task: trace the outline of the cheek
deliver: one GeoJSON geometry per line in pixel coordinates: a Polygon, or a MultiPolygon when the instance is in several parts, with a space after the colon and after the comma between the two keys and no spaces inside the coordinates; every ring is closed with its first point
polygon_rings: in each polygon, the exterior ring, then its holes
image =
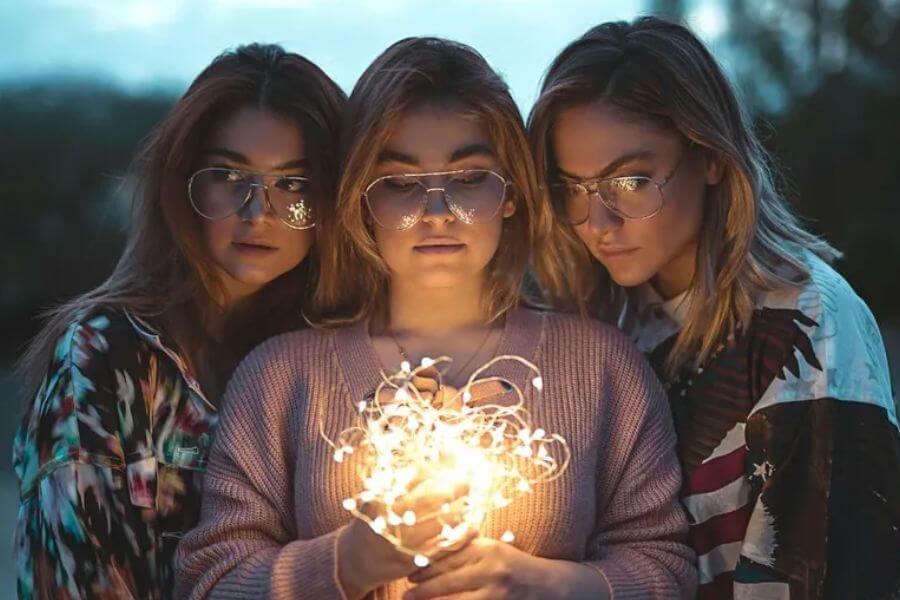
{"type": "Polygon", "coordinates": [[[374,229],[373,234],[378,252],[388,267],[392,271],[400,271],[404,270],[403,266],[408,259],[404,259],[405,249],[414,245],[414,241],[405,239],[412,236],[410,231],[397,231],[384,229],[376,226],[374,229]]]}
{"type": "Polygon", "coordinates": [[[231,217],[222,220],[212,221],[204,219],[201,223],[201,230],[204,243],[204,247],[207,253],[213,260],[220,261],[224,259],[224,254],[233,239],[233,233],[234,225],[231,217]]]}
{"type": "Polygon", "coordinates": [[[478,227],[478,232],[473,232],[473,244],[477,245],[479,261],[486,265],[491,260],[498,250],[502,234],[505,218],[494,222],[488,223],[478,227]]]}
{"type": "Polygon", "coordinates": [[[308,254],[310,249],[314,242],[314,234],[312,228],[305,230],[286,230],[279,241],[279,247],[283,250],[285,257],[285,261],[291,264],[290,268],[292,268],[301,262],[308,254]]]}

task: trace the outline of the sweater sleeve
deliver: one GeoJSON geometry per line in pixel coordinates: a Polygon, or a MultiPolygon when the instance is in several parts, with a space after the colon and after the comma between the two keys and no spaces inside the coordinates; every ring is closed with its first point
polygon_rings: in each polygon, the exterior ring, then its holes
{"type": "Polygon", "coordinates": [[[617,347],[608,366],[608,401],[610,406],[609,439],[600,462],[621,467],[607,469],[607,473],[619,473],[615,483],[599,478],[597,521],[589,543],[587,564],[599,570],[606,580],[614,598],[692,598],[696,590],[697,578],[694,553],[686,544],[687,522],[678,500],[681,483],[681,473],[675,450],[675,435],[669,409],[661,386],[645,360],[625,338],[616,335],[612,344],[617,347]]]}
{"type": "Polygon", "coordinates": [[[336,543],[338,530],[312,539],[297,539],[293,516],[293,479],[292,422],[295,409],[297,382],[288,380],[293,369],[278,367],[284,360],[272,351],[278,348],[270,342],[250,354],[234,374],[224,398],[219,431],[214,442],[205,479],[200,522],[180,543],[176,557],[177,579],[175,594],[176,598],[286,598],[305,597],[342,599],[343,595],[337,582],[336,543]]]}

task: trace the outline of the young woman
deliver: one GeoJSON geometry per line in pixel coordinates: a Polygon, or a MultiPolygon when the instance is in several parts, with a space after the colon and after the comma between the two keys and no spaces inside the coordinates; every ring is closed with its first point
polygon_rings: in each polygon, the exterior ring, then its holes
{"type": "MultiPolygon", "coordinates": [[[[435,38],[410,38],[394,44],[365,71],[350,97],[338,207],[339,235],[323,249],[324,260],[317,294],[319,313],[344,326],[286,334],[265,343],[242,363],[231,382],[206,477],[201,521],[179,546],[177,596],[361,598],[373,592],[378,598],[587,598],[690,595],[694,588],[693,556],[681,540],[687,526],[676,500],[680,477],[674,452],[674,436],[661,388],[637,350],[614,328],[586,320],[518,308],[521,284],[534,238],[546,227],[522,120],[502,80],[472,48],[435,38]],[[572,462],[561,478],[489,517],[480,539],[468,538],[421,570],[362,521],[350,518],[341,503],[362,488],[355,475],[357,453],[337,464],[324,440],[356,422],[356,405],[376,388],[383,371],[395,372],[403,359],[414,363],[444,353],[456,358],[444,381],[459,387],[475,369],[495,355],[515,354],[536,362],[544,374],[544,402],[535,402],[525,367],[501,365],[491,371],[526,389],[526,403],[536,421],[565,436],[572,450],[572,462]],[[507,528],[517,535],[514,545],[496,541],[507,528]]],[[[409,528],[403,538],[427,543],[436,532],[427,519],[409,528]]],[[[402,502],[440,506],[444,498],[417,490],[402,502]]]]}
{"type": "Polygon", "coordinates": [[[839,255],[828,244],[802,229],[774,188],[764,152],[718,65],[699,41],[685,27],[645,17],[632,23],[609,23],[596,27],[562,51],[550,67],[528,125],[538,166],[545,173],[558,218],[554,246],[535,261],[546,285],[563,302],[620,322],[664,377],[674,415],[685,482],[682,495],[691,523],[691,542],[699,558],[701,597],[834,598],[877,598],[900,585],[900,445],[885,353],[876,323],[866,305],[827,263],[839,255]]]}
{"type": "Polygon", "coordinates": [[[174,546],[199,515],[199,478],[206,464],[221,389],[237,360],[265,336],[302,326],[301,310],[308,297],[314,265],[305,259],[313,243],[316,219],[327,214],[335,186],[338,123],[346,97],[316,65],[275,45],[248,45],[218,56],[198,77],[158,127],[136,161],[136,191],[131,234],[115,272],[101,286],[57,309],[22,361],[33,397],[15,441],[14,461],[21,492],[15,543],[20,598],[162,598],[172,594],[174,546]]]}

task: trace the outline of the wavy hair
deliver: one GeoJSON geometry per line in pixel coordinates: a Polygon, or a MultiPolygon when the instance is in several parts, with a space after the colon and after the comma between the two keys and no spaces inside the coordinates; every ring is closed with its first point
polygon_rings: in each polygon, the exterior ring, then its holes
{"type": "MultiPolygon", "coordinates": [[[[747,325],[760,292],[801,285],[809,276],[802,257],[806,248],[829,262],[841,255],[825,241],[805,230],[778,191],[771,162],[720,67],[701,41],[686,27],[654,17],[643,17],[631,22],[610,22],[594,27],[563,50],[552,63],[544,77],[541,92],[528,120],[529,138],[542,181],[552,181],[557,174],[551,138],[555,118],[565,107],[600,101],[680,135],[716,156],[724,167],[721,182],[708,188],[693,279],[687,293],[688,316],[664,367],[669,378],[690,362],[700,364],[729,336],[747,325]]],[[[593,314],[628,327],[632,305],[629,292],[616,285],[568,225],[557,219],[552,229],[550,250],[535,257],[535,271],[550,297],[559,307],[593,314]]],[[[554,201],[546,193],[543,200],[549,205],[554,201]]]]}
{"type": "Polygon", "coordinates": [[[385,316],[388,269],[377,249],[371,224],[365,212],[362,193],[373,177],[379,154],[396,124],[408,110],[425,103],[434,102],[459,108],[461,112],[484,124],[505,176],[512,181],[511,192],[516,208],[514,215],[505,219],[498,249],[488,266],[486,310],[495,319],[519,302],[532,246],[550,226],[549,208],[540,203],[536,171],[532,160],[522,117],[505,83],[478,52],[464,44],[432,37],[413,37],[398,41],[383,52],[363,73],[350,95],[342,137],[342,173],[338,190],[336,233],[321,246],[322,272],[315,295],[311,320],[322,325],[339,325],[376,315],[385,316]]]}
{"type": "MultiPolygon", "coordinates": [[[[34,394],[44,376],[56,340],[70,323],[100,306],[121,308],[147,320],[169,336],[194,369],[203,360],[210,345],[203,325],[217,310],[225,292],[200,236],[200,219],[191,208],[186,183],[211,126],[231,111],[250,105],[283,116],[298,124],[310,153],[310,174],[315,190],[312,198],[319,215],[329,214],[337,177],[339,123],[347,97],[333,81],[312,62],[275,44],[250,44],[219,55],[201,73],[144,142],[130,168],[129,183],[133,183],[131,223],[124,250],[111,275],[97,287],[45,313],[46,325],[30,344],[19,364],[30,397],[34,394]]],[[[302,326],[301,308],[308,300],[316,273],[316,262],[312,256],[259,291],[245,307],[227,316],[225,341],[229,363],[233,363],[252,346],[278,331],[302,326]]],[[[317,224],[316,237],[323,236],[323,228],[317,224]]]]}

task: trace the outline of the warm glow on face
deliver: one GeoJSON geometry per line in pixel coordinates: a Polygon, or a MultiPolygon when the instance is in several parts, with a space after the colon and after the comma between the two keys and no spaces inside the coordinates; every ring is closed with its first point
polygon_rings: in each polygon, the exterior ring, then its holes
{"type": "MultiPolygon", "coordinates": [[[[368,522],[372,529],[403,551],[414,557],[417,565],[428,564],[428,558],[417,549],[405,547],[399,534],[401,526],[436,517],[442,525],[438,549],[453,545],[471,529],[479,529],[492,510],[508,506],[518,495],[530,492],[535,485],[558,477],[569,464],[569,448],[562,437],[532,426],[522,390],[510,381],[494,377],[477,377],[499,361],[517,361],[529,367],[535,375],[531,383],[538,394],[544,385],[536,366],[518,356],[502,356],[494,359],[476,371],[454,399],[439,406],[424,398],[412,384],[413,376],[432,365],[449,362],[448,358],[424,359],[421,366],[413,370],[404,362],[400,371],[384,378],[371,400],[357,402],[360,424],[344,430],[333,443],[335,460],[342,463],[346,455],[357,454],[363,490],[357,495],[344,500],[343,507],[357,517],[368,522]],[[449,494],[456,488],[465,492],[432,514],[419,514],[399,507],[413,488],[419,493],[449,494]],[[505,383],[517,397],[516,402],[505,405],[476,402],[471,391],[475,385],[498,381],[505,383]],[[372,517],[361,510],[363,506],[378,507],[372,517]]],[[[507,531],[501,539],[510,543],[515,536],[507,531]]]]}

